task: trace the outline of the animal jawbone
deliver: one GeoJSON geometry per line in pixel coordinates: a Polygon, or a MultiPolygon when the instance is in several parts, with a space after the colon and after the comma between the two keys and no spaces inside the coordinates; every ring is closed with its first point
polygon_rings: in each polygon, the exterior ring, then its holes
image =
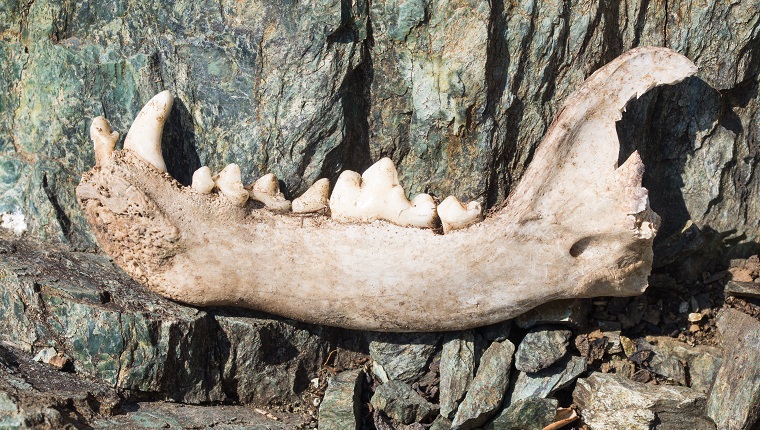
{"type": "Polygon", "coordinates": [[[112,151],[117,135],[102,117],[95,120],[91,131],[98,155],[96,166],[83,176],[76,193],[100,245],[127,272],[146,287],[170,299],[198,306],[219,305],[243,306],[309,322],[358,329],[393,331],[432,331],[465,329],[511,318],[549,300],[600,295],[625,296],[640,294],[646,287],[652,261],[652,242],[660,219],[649,207],[646,189],[641,187],[643,164],[637,152],[617,168],[619,146],[615,125],[626,102],[657,85],[675,83],[697,72],[692,61],[666,48],[640,48],[627,52],[593,74],[567,101],[547,132],[523,178],[500,210],[483,219],[478,203],[463,204],[451,196],[438,211],[434,199],[426,194],[407,201],[390,160],[382,160],[362,175],[345,171],[328,200],[329,185],[324,180],[292,204],[283,197],[273,177],[244,188],[236,164],[213,177],[207,167],[195,175],[193,187],[183,187],[166,173],[160,149],[161,130],[171,107],[171,95],[165,91],[148,103],[131,128],[123,151],[112,151]],[[446,235],[435,228],[442,222],[446,235]]]}

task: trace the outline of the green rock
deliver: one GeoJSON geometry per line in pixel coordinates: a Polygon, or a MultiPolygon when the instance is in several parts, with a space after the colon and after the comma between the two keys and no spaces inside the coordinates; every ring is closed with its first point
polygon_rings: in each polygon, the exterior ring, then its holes
{"type": "Polygon", "coordinates": [[[435,352],[441,336],[436,333],[375,333],[370,335],[369,353],[373,360],[381,366],[388,379],[406,382],[411,384],[424,374],[435,352]]]}
{"type": "Polygon", "coordinates": [[[471,331],[448,333],[444,336],[440,367],[440,373],[439,394],[441,415],[447,418],[453,418],[459,404],[464,397],[474,376],[475,366],[475,339],[471,331]]]}
{"type": "Polygon", "coordinates": [[[520,400],[532,397],[545,398],[557,391],[572,384],[587,368],[586,358],[575,356],[568,356],[551,366],[536,373],[518,372],[506,401],[503,405],[508,406],[520,400]]]}
{"type": "Polygon", "coordinates": [[[399,381],[391,380],[377,387],[371,399],[371,404],[377,409],[384,412],[387,416],[406,425],[417,422],[429,422],[438,412],[438,407],[432,404],[425,399],[407,384],[399,381]]]}
{"type": "Polygon", "coordinates": [[[360,421],[361,413],[360,394],[361,396],[361,381],[364,375],[361,369],[342,372],[328,380],[328,385],[319,408],[319,422],[321,428],[340,430],[358,430],[360,421]]]}
{"type": "Polygon", "coordinates": [[[539,371],[548,367],[560,359],[566,354],[569,339],[572,335],[572,331],[542,326],[538,326],[530,329],[518,346],[515,355],[515,366],[517,370],[529,373],[534,373],[539,371]]]}
{"type": "Polygon", "coordinates": [[[554,399],[549,399],[532,397],[515,402],[505,409],[492,421],[483,428],[486,430],[541,430],[550,424],[554,422],[558,401],[554,399]]]}

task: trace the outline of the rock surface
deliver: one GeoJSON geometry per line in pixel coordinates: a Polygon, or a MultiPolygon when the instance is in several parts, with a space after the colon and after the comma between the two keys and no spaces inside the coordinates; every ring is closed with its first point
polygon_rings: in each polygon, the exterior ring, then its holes
{"type": "Polygon", "coordinates": [[[539,306],[519,316],[515,320],[516,325],[521,328],[528,329],[541,324],[560,324],[569,326],[573,328],[581,328],[587,324],[587,318],[590,308],[590,301],[587,299],[569,299],[549,302],[539,306]]]}
{"type": "MultiPolygon", "coordinates": [[[[411,195],[425,190],[439,197],[453,194],[494,207],[511,191],[564,98],[598,67],[636,45],[668,46],[697,61],[700,76],[635,101],[619,126],[625,149],[637,145],[648,168],[644,177],[655,210],[663,216],[662,238],[679,234],[692,213],[700,244],[688,255],[716,255],[714,232],[730,232],[749,243],[757,240],[760,178],[751,142],[760,123],[758,13],[753,0],[702,5],[649,2],[465,2],[403,0],[361,1],[312,0],[280,6],[263,2],[220,2],[179,0],[171,3],[157,1],[92,3],[85,8],[75,2],[38,1],[9,6],[0,10],[0,69],[5,79],[0,96],[0,212],[21,211],[34,235],[83,247],[95,246],[73,194],[80,175],[93,165],[94,155],[86,134],[90,118],[104,114],[123,137],[139,108],[154,94],[166,88],[178,95],[165,138],[169,172],[186,184],[194,169],[205,163],[215,172],[231,161],[240,164],[246,183],[270,171],[283,181],[285,196],[293,199],[320,177],[335,179],[342,169],[362,170],[383,156],[390,156],[399,168],[400,181],[411,195]]],[[[684,246],[659,248],[658,262],[665,264],[676,261],[684,246]]]]}
{"type": "Polygon", "coordinates": [[[690,387],[704,393],[708,393],[722,362],[722,352],[720,348],[705,345],[691,346],[668,337],[659,336],[655,337],[647,337],[647,340],[654,345],[654,349],[655,357],[660,356],[668,357],[687,364],[688,370],[690,387]]]}
{"type": "Polygon", "coordinates": [[[452,422],[452,430],[466,430],[476,428],[483,425],[495,414],[502,403],[509,383],[510,369],[515,348],[509,340],[501,342],[493,342],[483,354],[476,374],[464,399],[460,405],[452,422]]]}
{"type": "Polygon", "coordinates": [[[398,380],[410,383],[423,375],[435,352],[441,335],[434,333],[373,333],[369,346],[369,352],[374,361],[382,367],[382,372],[391,380],[398,380]]]}
{"type": "Polygon", "coordinates": [[[558,404],[558,400],[532,397],[515,402],[498,414],[499,415],[484,427],[485,430],[542,430],[554,421],[558,404]]]}
{"type": "Polygon", "coordinates": [[[707,407],[707,413],[721,429],[751,429],[760,417],[760,347],[760,321],[734,309],[723,309],[718,316],[717,324],[724,350],[723,361],[711,390],[707,407]]]}
{"type": "Polygon", "coordinates": [[[459,404],[464,397],[474,376],[475,366],[475,340],[471,331],[466,331],[448,334],[444,336],[440,368],[440,384],[439,395],[441,416],[451,419],[459,404]]]}
{"type": "Polygon", "coordinates": [[[383,412],[391,418],[403,424],[410,424],[416,422],[429,422],[438,412],[438,407],[427,401],[419,394],[408,385],[402,382],[392,380],[377,387],[371,399],[371,404],[377,409],[383,412]]]}
{"type": "Polygon", "coordinates": [[[349,371],[345,371],[331,378],[330,379],[319,409],[319,418],[320,426],[331,429],[342,430],[358,430],[360,421],[360,409],[361,379],[364,372],[360,369],[349,371]]]}
{"type": "Polygon", "coordinates": [[[587,363],[584,358],[575,356],[568,356],[551,367],[535,373],[519,372],[505,401],[504,405],[508,406],[520,400],[532,397],[542,398],[546,398],[556,391],[568,386],[576,380],[577,377],[587,369],[587,363]]]}
{"type": "Polygon", "coordinates": [[[568,330],[557,329],[543,326],[530,329],[518,346],[515,355],[515,366],[517,370],[530,373],[535,373],[550,366],[566,354],[568,345],[569,338],[572,336],[572,332],[568,330]]]}
{"type": "Polygon", "coordinates": [[[667,429],[671,430],[684,429],[716,429],[715,424],[708,418],[704,416],[706,400],[704,394],[684,387],[662,385],[658,386],[638,383],[621,376],[613,374],[593,373],[591,376],[578,380],[573,395],[574,402],[580,407],[583,420],[592,429],[624,428],[634,430],[667,429]]]}

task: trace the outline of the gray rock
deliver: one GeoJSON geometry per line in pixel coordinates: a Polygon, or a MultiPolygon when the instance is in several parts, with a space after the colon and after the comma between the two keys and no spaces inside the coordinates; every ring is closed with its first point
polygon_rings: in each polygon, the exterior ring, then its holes
{"type": "Polygon", "coordinates": [[[674,357],[655,353],[650,359],[649,363],[653,372],[657,374],[665,377],[674,382],[684,386],[687,385],[686,370],[680,360],[674,357]]]}
{"type": "Polygon", "coordinates": [[[731,280],[732,281],[728,281],[724,289],[725,295],[754,298],[760,298],[760,282],[739,282],[731,280]]]}
{"type": "Polygon", "coordinates": [[[574,356],[568,356],[551,367],[535,373],[519,372],[505,402],[506,407],[520,400],[532,397],[545,398],[551,395],[556,391],[566,387],[575,381],[580,374],[586,371],[587,365],[585,358],[574,356]]]}
{"type": "Polygon", "coordinates": [[[440,382],[439,386],[440,412],[442,416],[451,419],[454,415],[459,404],[464,397],[474,376],[475,364],[475,340],[471,331],[449,333],[444,336],[440,368],[440,382]]]}
{"type": "Polygon", "coordinates": [[[438,407],[425,399],[407,384],[399,381],[392,380],[377,387],[371,399],[371,404],[377,409],[384,412],[389,417],[405,425],[417,422],[429,422],[438,412],[438,407]]]}
{"type": "Polygon", "coordinates": [[[506,408],[493,420],[484,427],[485,430],[541,430],[550,424],[554,422],[558,403],[557,399],[549,399],[532,397],[515,402],[506,408]]]}
{"type": "Polygon", "coordinates": [[[361,379],[364,374],[360,368],[356,370],[341,372],[328,380],[328,386],[319,407],[319,424],[324,428],[340,430],[359,430],[361,405],[360,403],[361,387],[361,379]]]}
{"type": "Polygon", "coordinates": [[[530,329],[518,346],[515,355],[515,367],[519,370],[524,372],[533,373],[537,372],[548,367],[560,359],[566,354],[569,340],[573,333],[568,330],[559,329],[547,327],[535,327],[530,329]]]}
{"type": "Polygon", "coordinates": [[[652,344],[655,355],[652,360],[654,361],[656,357],[662,357],[673,358],[681,362],[686,363],[688,370],[690,387],[704,393],[708,393],[722,362],[722,352],[720,348],[704,345],[691,346],[668,337],[662,336],[648,337],[645,339],[652,344]]]}
{"type": "Polygon", "coordinates": [[[452,424],[451,420],[440,415],[434,420],[434,421],[430,427],[429,426],[429,430],[450,430],[451,428],[451,424],[452,424]]]}
{"type": "Polygon", "coordinates": [[[760,347],[760,321],[735,309],[725,308],[718,313],[717,324],[724,350],[723,361],[710,392],[707,413],[721,429],[751,429],[760,417],[760,347]]]}
{"type": "Polygon", "coordinates": [[[370,340],[369,349],[370,355],[375,362],[379,363],[389,380],[399,380],[411,384],[424,374],[435,352],[441,336],[435,333],[378,333],[372,335],[374,339],[370,340]]]}
{"type": "Polygon", "coordinates": [[[458,409],[452,423],[452,430],[466,430],[482,426],[495,414],[502,403],[508,386],[511,363],[514,352],[514,346],[510,341],[506,340],[502,342],[493,342],[483,354],[476,374],[464,399],[458,409]]]}
{"type": "Polygon", "coordinates": [[[546,324],[561,324],[576,328],[580,328],[585,327],[588,323],[587,316],[591,308],[589,299],[568,299],[549,302],[539,306],[517,317],[515,321],[518,327],[526,329],[539,325],[546,324]]]}
{"type": "Polygon", "coordinates": [[[716,428],[714,423],[704,415],[706,399],[703,393],[684,387],[675,386],[642,384],[614,374],[595,373],[586,378],[578,379],[573,395],[573,400],[580,407],[583,420],[592,429],[624,428],[634,430],[671,430],[688,429],[699,430],[716,428]]]}

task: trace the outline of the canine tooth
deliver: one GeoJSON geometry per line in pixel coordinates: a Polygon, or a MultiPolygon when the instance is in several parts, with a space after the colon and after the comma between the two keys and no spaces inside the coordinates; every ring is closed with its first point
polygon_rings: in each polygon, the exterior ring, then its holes
{"type": "Polygon", "coordinates": [[[96,161],[96,165],[103,165],[107,164],[111,154],[112,154],[116,143],[119,137],[119,133],[112,130],[109,121],[101,116],[100,116],[93,119],[90,129],[90,137],[93,142],[96,161]]]}
{"type": "Polygon", "coordinates": [[[237,206],[244,206],[249,196],[248,191],[244,189],[241,178],[241,172],[239,166],[233,163],[228,165],[213,178],[216,186],[231,203],[237,206]]]}
{"type": "Polygon", "coordinates": [[[163,128],[173,104],[174,96],[168,91],[163,91],[152,98],[142,109],[135,119],[127,134],[124,144],[124,148],[134,151],[145,161],[152,165],[161,172],[167,172],[166,167],[161,150],[161,143],[163,128]]]}
{"type": "Polygon", "coordinates": [[[357,172],[347,171],[343,172],[336,183],[330,202],[332,217],[339,221],[358,221],[369,222],[379,219],[385,220],[401,226],[412,226],[425,228],[434,226],[437,218],[435,204],[430,196],[423,194],[417,195],[411,203],[407,200],[403,188],[399,185],[397,171],[392,161],[388,158],[383,158],[371,166],[360,176],[357,172]]]}
{"type": "Polygon", "coordinates": [[[203,194],[209,194],[214,189],[215,185],[210,168],[206,166],[202,166],[193,173],[192,180],[192,189],[197,192],[203,194]]]}
{"type": "Polygon", "coordinates": [[[322,178],[314,183],[306,192],[299,197],[293,200],[292,205],[292,209],[294,213],[308,213],[320,211],[328,207],[329,203],[329,180],[326,178],[322,178]]]}
{"type": "Polygon", "coordinates": [[[256,180],[251,187],[250,192],[251,198],[262,203],[269,209],[283,212],[290,211],[291,207],[291,202],[285,199],[284,195],[280,192],[278,179],[274,174],[270,173],[256,180]]]}
{"type": "Polygon", "coordinates": [[[444,232],[447,233],[453,230],[462,229],[483,220],[481,204],[476,201],[470,201],[466,206],[462,203],[454,196],[450,196],[438,205],[438,216],[440,217],[444,232]]]}

